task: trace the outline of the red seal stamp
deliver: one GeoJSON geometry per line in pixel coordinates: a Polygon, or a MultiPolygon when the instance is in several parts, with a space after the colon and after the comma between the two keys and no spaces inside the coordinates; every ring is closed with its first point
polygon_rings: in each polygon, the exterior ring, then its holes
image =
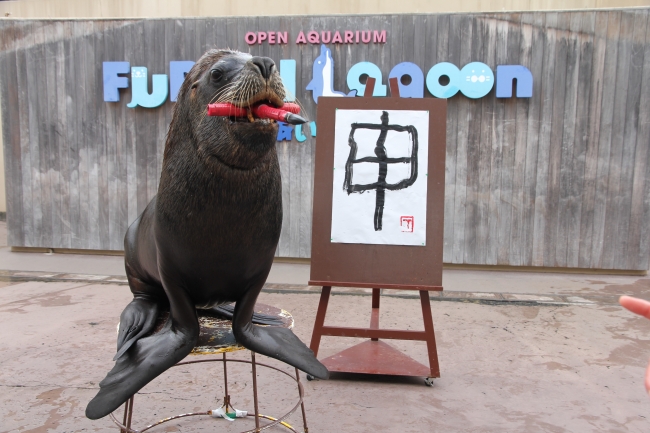
{"type": "Polygon", "coordinates": [[[400,225],[403,233],[404,232],[413,232],[414,230],[414,217],[412,216],[401,216],[400,219],[400,225]]]}

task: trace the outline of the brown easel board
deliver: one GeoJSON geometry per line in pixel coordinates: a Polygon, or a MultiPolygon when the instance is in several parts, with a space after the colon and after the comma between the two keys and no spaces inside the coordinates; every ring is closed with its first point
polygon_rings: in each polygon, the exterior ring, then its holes
{"type": "MultiPolygon", "coordinates": [[[[315,167],[311,272],[309,284],[323,287],[310,347],[317,356],[322,336],[355,337],[371,339],[330,357],[321,360],[330,371],[394,375],[440,377],[434,331],[428,291],[442,291],[442,272],[446,122],[446,100],[436,99],[320,97],[318,103],[318,128],[315,167]],[[428,151],[426,170],[417,173],[417,177],[426,179],[426,208],[426,232],[420,234],[425,241],[420,244],[405,244],[357,243],[338,239],[338,229],[333,232],[333,193],[335,187],[345,189],[350,197],[359,186],[349,179],[354,176],[350,165],[362,163],[377,163],[377,159],[362,152],[358,159],[352,151],[345,167],[345,185],[335,185],[335,140],[341,146],[343,126],[336,134],[337,110],[379,110],[400,119],[398,111],[428,112],[428,151]],[[332,287],[352,287],[373,288],[370,327],[358,328],[324,325],[327,307],[332,287]],[[419,290],[425,330],[421,331],[386,329],[379,328],[379,312],[380,290],[382,289],[419,290]],[[391,346],[378,339],[426,340],[429,354],[429,367],[424,366],[391,346]]],[[[375,211],[375,232],[398,222],[382,214],[384,201],[392,200],[396,191],[387,189],[382,196],[382,211],[378,199],[375,211]]],[[[409,164],[412,160],[397,153],[387,145],[382,149],[378,143],[374,154],[394,157],[388,162],[409,164]]],[[[377,184],[386,186],[389,182],[385,174],[373,188],[363,190],[365,194],[377,194],[377,184]]],[[[356,126],[352,126],[347,145],[356,149],[356,126]]],[[[372,94],[372,83],[368,82],[366,93],[372,94]]],[[[396,83],[390,83],[393,96],[397,87],[396,83]]],[[[382,116],[376,123],[387,124],[382,116]]],[[[417,152],[417,144],[410,150],[417,152]]]]}

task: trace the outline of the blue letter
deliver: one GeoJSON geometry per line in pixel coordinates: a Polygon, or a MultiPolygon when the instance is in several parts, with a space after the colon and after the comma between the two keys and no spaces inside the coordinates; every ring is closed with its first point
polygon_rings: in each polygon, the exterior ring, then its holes
{"type": "Polygon", "coordinates": [[[295,135],[298,142],[302,142],[306,141],[307,137],[304,134],[302,130],[302,126],[304,125],[296,125],[295,128],[295,135]]]}
{"type": "Polygon", "coordinates": [[[127,77],[119,77],[118,74],[128,74],[130,66],[129,62],[103,62],[103,79],[104,101],[109,102],[115,102],[119,101],[119,88],[128,88],[129,85],[127,77]]]}
{"type": "Polygon", "coordinates": [[[280,59],[280,74],[286,93],[284,101],[289,102],[295,101],[296,91],[296,60],[292,59],[280,59]]]}
{"type": "Polygon", "coordinates": [[[195,62],[191,61],[170,61],[170,98],[172,102],[177,102],[178,93],[187,73],[190,71],[195,62]]]}
{"type": "Polygon", "coordinates": [[[152,92],[150,95],[147,90],[147,67],[131,67],[132,83],[132,101],[126,106],[133,108],[139,105],[146,108],[153,108],[159,106],[164,103],[168,95],[168,84],[167,75],[159,74],[152,76],[152,92]]]}
{"type": "Polygon", "coordinates": [[[389,74],[389,80],[394,77],[397,78],[398,82],[400,97],[405,98],[424,98],[424,76],[422,71],[416,64],[408,62],[403,62],[394,67],[389,74]],[[402,84],[401,79],[404,75],[408,75],[411,79],[410,84],[402,84]]]}
{"type": "Polygon", "coordinates": [[[428,72],[426,79],[426,84],[429,91],[435,97],[444,99],[452,97],[459,91],[461,81],[459,69],[453,64],[446,62],[435,64],[428,72]],[[449,80],[448,84],[444,85],[440,84],[439,79],[445,75],[449,80]]]}
{"type": "Polygon", "coordinates": [[[496,98],[507,98],[512,97],[512,84],[513,80],[517,79],[516,94],[517,98],[530,98],[533,94],[533,79],[531,71],[522,65],[499,65],[497,68],[497,83],[496,98]]]}
{"type": "Polygon", "coordinates": [[[472,62],[463,67],[460,73],[461,80],[460,85],[460,90],[466,97],[474,99],[482,98],[490,92],[494,84],[494,75],[491,69],[486,64],[479,62],[472,62]]]}
{"type": "Polygon", "coordinates": [[[376,82],[372,96],[386,96],[387,92],[386,85],[382,84],[382,73],[378,66],[370,62],[359,62],[351,67],[347,76],[347,85],[352,90],[357,90],[356,94],[359,96],[364,96],[365,88],[365,84],[361,84],[360,77],[365,74],[369,77],[375,78],[376,82]]]}
{"type": "Polygon", "coordinates": [[[278,124],[279,126],[276,141],[284,141],[282,140],[291,141],[292,139],[292,135],[293,127],[284,122],[279,122],[278,120],[278,124]]]}
{"type": "Polygon", "coordinates": [[[310,132],[312,137],[316,137],[317,129],[316,123],[315,121],[311,121],[309,125],[310,125],[310,132]]]}

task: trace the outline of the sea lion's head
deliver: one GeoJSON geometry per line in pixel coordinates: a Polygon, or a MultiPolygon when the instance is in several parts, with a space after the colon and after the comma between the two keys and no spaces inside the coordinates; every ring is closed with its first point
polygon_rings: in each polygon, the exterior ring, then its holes
{"type": "Polygon", "coordinates": [[[257,166],[274,149],[278,128],[277,124],[274,120],[254,118],[250,110],[255,104],[262,103],[281,108],[286,94],[275,63],[270,58],[252,56],[248,54],[229,50],[210,50],[203,55],[187,74],[179,93],[168,135],[165,156],[178,142],[190,140],[200,159],[209,165],[214,165],[236,170],[241,169],[247,170],[257,166]],[[215,102],[226,102],[249,110],[249,116],[244,118],[226,117],[210,117],[206,115],[207,105],[215,102]]]}

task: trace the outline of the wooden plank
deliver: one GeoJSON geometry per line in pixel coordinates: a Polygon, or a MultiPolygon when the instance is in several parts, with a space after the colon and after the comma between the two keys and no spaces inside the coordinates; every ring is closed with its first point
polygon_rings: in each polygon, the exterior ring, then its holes
{"type": "MultiPolygon", "coordinates": [[[[513,151],[511,211],[510,245],[508,263],[517,266],[525,265],[525,256],[526,246],[523,242],[525,227],[524,223],[525,209],[529,206],[524,201],[524,179],[526,172],[526,165],[528,130],[528,114],[531,99],[525,98],[514,98],[514,119],[515,133],[513,143],[513,151]]],[[[522,15],[518,14],[511,22],[509,34],[509,46],[512,46],[512,51],[509,50],[508,59],[508,64],[515,64],[530,65],[530,47],[532,36],[532,30],[529,26],[521,25],[522,15]],[[512,33],[517,34],[517,38],[510,37],[512,33]],[[516,39],[517,45],[514,45],[516,39]]]]}
{"type": "Polygon", "coordinates": [[[206,29],[208,25],[209,19],[196,19],[195,30],[195,49],[194,56],[191,60],[196,60],[207,50],[206,33],[206,29]]]}
{"type": "Polygon", "coordinates": [[[16,47],[6,47],[15,40],[16,23],[9,21],[1,21],[0,26],[0,31],[3,36],[3,44],[6,48],[0,57],[0,97],[2,113],[2,118],[5,176],[7,215],[7,242],[9,246],[24,244],[24,223],[25,217],[23,207],[23,186],[22,159],[26,156],[21,153],[20,103],[18,83],[18,63],[16,47]]]}
{"type": "MultiPolygon", "coordinates": [[[[447,141],[446,148],[445,183],[444,238],[443,261],[447,263],[453,262],[454,237],[455,184],[456,172],[456,137],[455,133],[457,126],[456,112],[457,113],[455,102],[448,100],[448,109],[446,132],[447,141]]],[[[434,64],[445,61],[449,61],[449,38],[450,14],[442,14],[435,17],[437,30],[436,37],[437,44],[431,44],[433,52],[435,48],[435,56],[436,62],[426,66],[429,68],[434,64]]],[[[426,96],[430,96],[429,92],[425,92],[426,96]]],[[[429,70],[425,70],[425,78],[428,71],[429,70]]]]}
{"type": "MultiPolygon", "coordinates": [[[[299,238],[290,240],[298,243],[298,257],[303,258],[311,257],[312,208],[313,194],[313,178],[315,159],[314,157],[316,140],[309,135],[306,131],[307,127],[303,126],[303,133],[308,137],[302,144],[296,141],[293,143],[294,150],[299,150],[300,160],[300,169],[299,176],[300,180],[299,207],[299,238]]],[[[298,65],[297,78],[302,84],[303,90],[312,78],[311,68],[298,65]]],[[[316,110],[313,100],[305,101],[305,113],[309,119],[316,121],[315,114],[316,110]],[[314,113],[313,117],[309,116],[308,113],[314,113]]],[[[311,18],[311,23],[320,30],[328,30],[326,21],[318,18],[311,18]]],[[[273,28],[286,29],[288,30],[289,20],[285,20],[282,26],[277,19],[273,28]]],[[[293,58],[293,56],[282,56],[282,58],[293,58]]],[[[314,55],[318,54],[311,51],[314,55]]],[[[299,86],[296,90],[299,92],[299,86]]]]}
{"type": "Polygon", "coordinates": [[[541,78],[543,74],[545,43],[544,30],[546,14],[529,13],[531,14],[522,14],[522,26],[530,26],[530,35],[525,31],[525,38],[529,38],[528,45],[520,44],[521,50],[520,59],[524,65],[528,67],[534,77],[533,86],[533,97],[528,102],[526,149],[524,178],[523,179],[521,235],[518,240],[522,244],[521,251],[521,264],[528,266],[533,266],[535,222],[535,208],[537,181],[537,173],[539,165],[539,148],[542,107],[542,87],[541,78]]]}
{"type": "Polygon", "coordinates": [[[66,141],[67,133],[66,96],[65,92],[66,70],[65,52],[64,41],[69,35],[67,23],[61,22],[54,22],[54,31],[55,71],[54,82],[55,98],[53,102],[56,114],[55,133],[56,146],[54,150],[58,152],[57,189],[58,208],[57,213],[54,217],[59,231],[54,245],[63,248],[71,248],[70,215],[70,169],[68,161],[69,146],[66,141]]]}
{"type": "Polygon", "coordinates": [[[548,164],[548,180],[547,193],[544,250],[544,266],[559,266],[557,255],[558,226],[559,222],[560,178],[562,147],[562,140],[564,129],[565,101],[567,66],[569,43],[569,15],[563,14],[558,16],[556,27],[557,38],[555,56],[555,73],[553,79],[553,108],[551,120],[550,143],[550,148],[548,164]]]}
{"type": "MultiPolygon", "coordinates": [[[[97,103],[97,94],[102,95],[95,89],[101,89],[102,78],[96,72],[98,62],[102,61],[95,52],[96,29],[99,25],[89,20],[86,24],[86,34],[83,39],[84,43],[85,58],[84,69],[86,87],[84,92],[84,98],[86,109],[83,114],[83,134],[82,142],[86,152],[88,175],[88,220],[87,235],[88,249],[101,249],[100,208],[100,178],[99,174],[100,166],[101,149],[92,141],[101,139],[101,127],[96,120],[101,110],[97,103]]],[[[106,222],[105,218],[101,218],[102,223],[106,222]]]]}
{"type": "MultiPolygon", "coordinates": [[[[279,141],[276,145],[276,150],[278,154],[278,159],[282,176],[283,217],[282,229],[281,234],[280,241],[276,250],[276,256],[283,256],[287,250],[286,247],[288,240],[288,235],[286,231],[288,226],[286,219],[286,213],[284,200],[288,195],[288,180],[285,175],[288,170],[288,143],[279,141]]],[[[293,50],[292,45],[294,44],[290,43],[280,48],[282,52],[282,58],[295,58],[297,54],[291,54],[293,50]]],[[[292,23],[283,18],[279,31],[286,31],[292,35],[292,23]]],[[[300,87],[302,83],[301,71],[297,69],[296,82],[297,93],[300,93],[300,87]]],[[[298,101],[304,107],[307,101],[298,101]]]]}
{"type": "MultiPolygon", "coordinates": [[[[125,104],[130,103],[132,96],[131,86],[121,92],[120,104],[125,113],[125,138],[127,158],[127,208],[128,222],[129,226],[139,215],[139,204],[141,183],[146,183],[146,177],[142,178],[142,170],[139,170],[137,141],[136,134],[136,118],[135,114],[131,108],[126,108],[125,104]]],[[[130,62],[131,67],[140,63],[141,44],[125,43],[125,61],[130,62]]],[[[137,21],[123,30],[125,41],[141,40],[143,28],[141,21],[137,21]]]]}
{"type": "MultiPolygon", "coordinates": [[[[108,221],[109,241],[108,250],[123,250],[123,240],[128,224],[128,196],[126,162],[125,123],[125,103],[122,99],[121,103],[104,103],[107,117],[107,126],[106,131],[108,163],[108,196],[109,208],[108,221]]],[[[126,22],[117,28],[114,23],[104,36],[105,61],[121,61],[125,59],[123,29],[130,24],[126,22]]]]}
{"type": "Polygon", "coordinates": [[[41,32],[40,27],[35,27],[30,39],[31,44],[26,47],[26,67],[25,71],[28,87],[31,91],[27,95],[29,118],[28,122],[29,140],[28,145],[32,174],[30,187],[32,191],[32,206],[33,230],[29,246],[44,246],[48,236],[48,230],[44,227],[43,216],[47,209],[49,198],[49,185],[43,185],[41,161],[44,157],[42,154],[45,147],[43,143],[44,134],[39,123],[42,116],[42,106],[39,102],[39,97],[44,91],[42,82],[36,72],[40,70],[43,54],[41,45],[36,44],[37,33],[41,32]]]}
{"type": "MultiPolygon", "coordinates": [[[[97,206],[97,225],[93,230],[99,232],[98,249],[110,249],[109,210],[111,206],[109,191],[109,162],[114,146],[108,139],[109,134],[107,130],[111,127],[113,122],[108,113],[108,104],[95,102],[97,109],[95,119],[107,119],[97,123],[95,136],[97,140],[94,146],[96,150],[97,206]]],[[[93,65],[101,65],[106,58],[105,47],[106,21],[96,21],[94,25],[92,42],[95,59],[93,65]]],[[[103,101],[103,91],[102,87],[103,79],[102,69],[96,66],[87,73],[94,75],[94,80],[97,84],[87,91],[94,101],[103,101]]]]}
{"type": "MultiPolygon", "coordinates": [[[[574,161],[574,150],[576,138],[576,111],[578,103],[578,91],[581,53],[579,39],[581,13],[572,13],[568,15],[569,27],[566,39],[567,43],[566,80],[565,82],[563,123],[559,167],[559,178],[557,230],[557,235],[555,243],[555,261],[558,266],[569,267],[571,263],[567,261],[569,237],[578,237],[579,229],[574,222],[580,222],[575,205],[577,197],[573,197],[572,190],[572,184],[583,174],[575,172],[574,161]]],[[[576,247],[573,255],[577,261],[577,242],[576,247]]]]}
{"type": "Polygon", "coordinates": [[[41,127],[42,133],[40,170],[42,179],[41,187],[45,193],[44,213],[43,218],[46,237],[43,241],[45,245],[52,247],[59,245],[61,227],[60,222],[60,182],[58,176],[60,172],[58,147],[59,147],[56,117],[57,110],[56,103],[56,54],[55,47],[50,41],[55,38],[53,33],[55,22],[51,22],[41,27],[42,42],[41,47],[44,56],[41,60],[41,73],[39,79],[43,91],[39,93],[39,101],[42,107],[40,114],[40,123],[46,127],[41,127]]]}
{"type": "MultiPolygon", "coordinates": [[[[607,193],[610,171],[610,155],[613,129],[614,99],[617,90],[616,86],[605,86],[603,92],[598,147],[598,157],[594,213],[594,227],[593,232],[591,266],[598,268],[604,266],[603,258],[605,239],[607,209],[607,193]]],[[[605,59],[616,59],[618,55],[619,42],[621,27],[621,11],[608,12],[607,33],[607,43],[605,51],[605,59]]],[[[603,83],[615,83],[617,75],[617,62],[606,60],[604,70],[603,83]]]]}
{"type": "Polygon", "coordinates": [[[27,50],[34,40],[33,31],[34,24],[30,22],[21,26],[21,30],[25,36],[20,41],[17,45],[17,84],[19,92],[19,99],[18,108],[20,113],[19,117],[21,134],[20,137],[23,198],[23,211],[24,219],[22,224],[23,228],[23,246],[29,246],[34,244],[34,219],[32,185],[32,164],[30,144],[29,124],[30,120],[29,103],[29,94],[27,82],[27,50]]]}
{"type": "MultiPolygon", "coordinates": [[[[304,164],[311,164],[310,152],[306,152],[307,148],[295,141],[291,141],[286,144],[285,152],[287,152],[288,164],[289,171],[287,176],[289,201],[283,206],[287,211],[284,217],[288,219],[286,244],[288,257],[300,257],[301,217],[300,218],[301,204],[301,195],[302,191],[301,182],[304,178],[300,175],[304,164]]],[[[301,29],[307,30],[311,28],[311,19],[305,17],[300,19],[301,29]]],[[[314,54],[319,47],[315,44],[310,52],[314,54]]],[[[244,39],[244,28],[240,32],[240,41],[244,39]]],[[[308,73],[310,68],[302,68],[302,73],[308,73]]],[[[249,28],[255,28],[253,23],[248,23],[249,28]]],[[[291,32],[292,35],[297,35],[299,32],[291,32]]],[[[303,82],[308,77],[303,77],[303,82]]]]}
{"type": "MultiPolygon", "coordinates": [[[[452,251],[450,261],[454,263],[463,263],[465,210],[466,154],[467,142],[466,133],[463,127],[465,120],[461,118],[462,108],[462,96],[457,96],[448,99],[448,119],[453,118],[451,124],[447,123],[447,137],[453,137],[454,143],[448,143],[448,147],[454,147],[455,177],[451,180],[454,184],[453,207],[455,216],[451,219],[453,234],[452,251]]],[[[446,54],[446,61],[457,65],[461,63],[462,39],[465,28],[462,24],[468,24],[461,15],[449,15],[449,23],[448,50],[446,54]]],[[[469,55],[466,50],[465,57],[469,55]]],[[[441,30],[439,25],[439,36],[441,30]]]]}
{"type": "MultiPolygon", "coordinates": [[[[623,137],[623,145],[621,159],[620,202],[617,209],[617,219],[616,254],[615,269],[626,269],[628,264],[628,258],[637,255],[633,252],[628,256],[629,242],[631,232],[630,228],[632,204],[633,200],[636,148],[639,123],[640,98],[642,85],[643,71],[643,59],[645,47],[647,24],[647,9],[629,12],[633,17],[634,29],[630,43],[630,62],[628,76],[628,92],[625,107],[625,129],[623,137]]],[[[640,170],[645,171],[641,166],[640,170]]]]}
{"type": "MultiPolygon", "coordinates": [[[[476,254],[475,259],[477,263],[486,263],[489,256],[488,252],[490,243],[489,232],[490,208],[490,168],[492,155],[494,118],[495,108],[497,103],[493,89],[487,97],[480,99],[481,119],[479,136],[480,144],[478,166],[477,206],[476,229],[476,254]]],[[[488,65],[494,65],[496,52],[495,47],[497,27],[497,20],[491,17],[480,18],[481,29],[477,36],[483,45],[483,49],[480,58],[482,62],[488,65]]]]}
{"type": "Polygon", "coordinates": [[[81,216],[80,203],[80,193],[79,148],[78,144],[79,136],[79,121],[81,108],[78,99],[79,80],[77,78],[78,65],[81,64],[80,56],[78,32],[81,27],[80,23],[69,21],[66,25],[66,33],[68,37],[64,43],[64,52],[66,77],[62,88],[65,92],[66,96],[65,102],[66,130],[65,140],[67,148],[67,162],[69,175],[68,188],[69,192],[68,203],[69,208],[70,242],[71,248],[84,248],[83,238],[80,233],[80,220],[81,216]]]}
{"type": "MultiPolygon", "coordinates": [[[[468,130],[467,138],[466,181],[466,209],[464,233],[465,234],[464,263],[481,263],[484,259],[485,249],[478,245],[477,232],[481,218],[479,210],[481,199],[479,194],[480,182],[480,172],[481,152],[483,144],[481,130],[473,125],[483,125],[482,116],[482,100],[467,99],[467,115],[466,126],[468,130]]],[[[483,23],[477,19],[472,19],[470,23],[471,33],[470,61],[477,59],[485,59],[485,35],[483,23]]],[[[464,60],[461,64],[466,64],[464,60]]]]}
{"type": "MultiPolygon", "coordinates": [[[[490,140],[491,144],[489,168],[490,172],[489,179],[488,217],[486,253],[485,264],[497,264],[499,255],[500,220],[501,184],[504,134],[503,136],[504,103],[499,100],[495,100],[491,118],[490,140]]],[[[493,38],[494,64],[506,61],[506,56],[508,29],[508,22],[498,16],[495,20],[495,26],[493,38]]]]}
{"type": "MultiPolygon", "coordinates": [[[[147,125],[139,124],[138,133],[138,144],[146,146],[143,150],[146,167],[147,188],[144,194],[145,198],[143,203],[139,203],[141,213],[155,195],[156,195],[160,173],[158,160],[161,153],[159,149],[164,127],[160,121],[164,122],[164,111],[165,103],[161,107],[154,110],[135,107],[138,118],[147,125]]],[[[165,39],[165,25],[156,25],[157,21],[147,20],[144,24],[145,51],[141,61],[148,66],[149,79],[155,74],[164,72],[166,68],[161,57],[164,46],[157,41],[165,39]]]]}
{"type": "Polygon", "coordinates": [[[577,14],[577,47],[579,55],[576,89],[575,118],[573,137],[573,152],[569,177],[571,181],[569,186],[567,208],[568,219],[567,228],[567,246],[566,263],[568,267],[578,267],[580,262],[580,245],[582,205],[588,140],[588,131],[589,109],[593,55],[593,38],[595,21],[593,13],[588,12],[577,14]]]}
{"type": "Polygon", "coordinates": [[[643,73],[640,90],[638,122],[638,129],[636,139],[636,154],[634,160],[634,175],[632,185],[632,199],[630,213],[630,227],[627,244],[628,243],[626,268],[646,270],[650,267],[650,224],[646,223],[650,220],[650,164],[648,160],[650,153],[650,21],[650,14],[647,17],[645,42],[643,46],[643,53],[638,54],[643,57],[643,73]]]}
{"type": "MultiPolygon", "coordinates": [[[[196,61],[200,55],[199,51],[196,47],[196,25],[198,20],[194,18],[179,20],[181,25],[176,27],[176,31],[182,32],[183,36],[183,46],[180,47],[181,57],[171,60],[187,60],[196,61]]],[[[169,62],[165,67],[169,68],[169,62]]],[[[171,110],[167,111],[171,114],[171,110]]]]}
{"type": "MultiPolygon", "coordinates": [[[[135,167],[137,179],[136,189],[137,207],[136,215],[139,215],[144,210],[150,199],[149,193],[152,188],[149,184],[153,179],[153,171],[150,166],[152,154],[149,138],[154,134],[156,130],[153,126],[153,120],[148,112],[149,111],[139,107],[129,109],[130,115],[134,117],[135,121],[135,127],[133,131],[134,136],[133,138],[136,156],[135,167]]],[[[148,62],[150,56],[148,47],[143,43],[134,45],[133,54],[134,59],[131,63],[131,67],[144,64],[148,66],[148,70],[150,74],[152,69],[148,62]]],[[[145,35],[151,35],[150,29],[146,21],[140,21],[133,28],[133,36],[139,40],[145,40],[145,35]]]]}
{"type": "Polygon", "coordinates": [[[594,215],[598,162],[598,147],[601,125],[601,112],[603,104],[603,83],[605,67],[606,38],[608,14],[592,12],[594,18],[593,55],[590,87],[590,98],[588,108],[588,118],[584,181],[582,191],[582,206],[580,228],[579,258],[578,267],[587,268],[592,265],[594,230],[594,215]]]}
{"type": "MultiPolygon", "coordinates": [[[[292,142],[282,141],[276,144],[276,149],[278,153],[278,159],[280,167],[282,179],[282,190],[283,216],[281,233],[276,255],[283,257],[291,257],[291,219],[293,217],[290,204],[292,199],[291,192],[291,178],[293,166],[291,164],[291,160],[292,142]]],[[[297,89],[304,88],[311,77],[305,78],[305,76],[308,72],[304,70],[310,68],[303,68],[299,71],[302,75],[297,74],[296,82],[297,89]]],[[[302,20],[295,19],[291,21],[291,26],[288,34],[296,37],[303,27],[302,20]]],[[[305,48],[301,46],[299,56],[309,53],[305,48]]],[[[309,63],[306,59],[304,63],[309,63]]]]}
{"type": "Polygon", "coordinates": [[[574,137],[574,148],[570,189],[569,214],[567,253],[567,267],[578,267],[580,262],[580,244],[582,204],[582,193],[584,189],[584,181],[588,140],[588,132],[589,109],[593,55],[593,38],[595,22],[595,17],[593,13],[580,13],[580,24],[578,28],[578,44],[580,55],[579,68],[577,81],[576,114],[574,137]]]}
{"type": "Polygon", "coordinates": [[[532,266],[544,266],[545,260],[547,224],[548,205],[548,185],[549,163],[551,144],[551,123],[553,115],[553,103],[556,49],[557,45],[557,32],[555,28],[557,24],[558,14],[554,13],[545,14],[545,24],[541,35],[544,43],[544,53],[542,65],[541,84],[541,98],[539,137],[537,157],[537,171],[535,183],[535,205],[533,219],[534,228],[532,238],[533,242],[532,257],[532,266]]]}
{"type": "Polygon", "coordinates": [[[634,36],[635,18],[631,13],[622,12],[616,69],[615,91],[613,99],[613,110],[609,167],[609,174],[607,190],[607,198],[603,244],[602,267],[609,269],[616,269],[620,251],[617,249],[620,245],[618,238],[619,231],[618,226],[623,223],[619,207],[623,205],[624,187],[621,183],[623,166],[623,154],[625,146],[625,123],[628,93],[638,93],[638,89],[634,88],[630,89],[628,79],[632,73],[631,69],[632,40],[634,36]]]}
{"type": "MultiPolygon", "coordinates": [[[[500,198],[498,203],[497,242],[497,249],[496,264],[508,264],[510,244],[510,237],[512,214],[512,203],[514,151],[515,144],[513,138],[516,133],[516,101],[512,98],[497,101],[498,110],[496,139],[501,150],[500,166],[494,167],[501,172],[499,186],[500,192],[500,198]]],[[[519,53],[519,35],[510,24],[511,20],[519,20],[518,16],[511,15],[506,23],[500,23],[496,50],[496,64],[511,64],[511,56],[519,53]]]]}

